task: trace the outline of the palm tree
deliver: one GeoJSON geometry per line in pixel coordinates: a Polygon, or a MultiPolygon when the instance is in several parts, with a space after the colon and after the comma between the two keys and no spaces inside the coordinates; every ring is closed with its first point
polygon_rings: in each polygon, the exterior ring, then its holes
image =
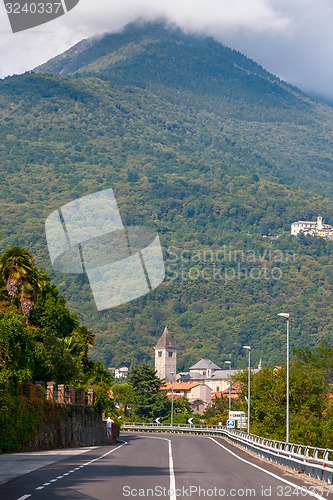
{"type": "Polygon", "coordinates": [[[20,292],[24,283],[32,272],[35,266],[33,257],[27,250],[21,247],[14,246],[6,250],[0,258],[0,271],[3,279],[6,285],[6,288],[10,298],[14,299],[20,292]]]}
{"type": "Polygon", "coordinates": [[[34,268],[32,272],[27,281],[25,281],[21,289],[20,295],[19,299],[20,299],[21,308],[25,316],[29,316],[33,308],[37,298],[37,295],[42,292],[47,283],[47,275],[43,270],[39,270],[34,268]]]}
{"type": "Polygon", "coordinates": [[[74,356],[81,360],[85,359],[87,356],[89,347],[94,346],[94,334],[87,327],[83,326],[78,326],[72,333],[72,334],[64,339],[66,347],[70,352],[74,356]]]}
{"type": "Polygon", "coordinates": [[[36,300],[37,294],[41,292],[47,282],[47,277],[45,272],[36,268],[33,256],[25,249],[21,247],[15,246],[6,250],[2,255],[0,259],[0,273],[5,283],[8,294],[11,300],[19,298],[22,310],[25,316],[29,316],[36,300]]]}

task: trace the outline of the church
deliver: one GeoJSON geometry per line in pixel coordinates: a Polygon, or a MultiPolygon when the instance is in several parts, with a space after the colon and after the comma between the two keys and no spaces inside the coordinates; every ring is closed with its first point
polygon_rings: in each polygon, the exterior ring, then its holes
{"type": "MultiPolygon", "coordinates": [[[[168,391],[168,396],[173,395],[174,399],[184,397],[189,401],[194,412],[201,414],[216,396],[229,395],[230,376],[234,375],[237,371],[229,369],[223,370],[209,359],[203,359],[191,367],[189,372],[177,374],[177,356],[176,347],[171,335],[166,326],[162,335],[159,339],[155,347],[155,368],[157,376],[161,379],[165,379],[166,384],[162,389],[168,391]]],[[[237,397],[232,387],[231,393],[231,397],[237,397]]]]}

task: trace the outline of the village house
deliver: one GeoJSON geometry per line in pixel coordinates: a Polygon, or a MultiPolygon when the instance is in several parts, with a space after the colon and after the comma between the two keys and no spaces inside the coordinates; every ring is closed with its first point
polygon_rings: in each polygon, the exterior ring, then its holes
{"type": "Polygon", "coordinates": [[[129,370],[128,367],[124,366],[123,366],[119,368],[112,367],[108,369],[114,376],[116,379],[120,379],[124,378],[125,379],[127,378],[129,374],[129,370]]]}
{"type": "Polygon", "coordinates": [[[161,389],[167,392],[169,398],[178,399],[183,398],[187,399],[190,404],[193,413],[202,414],[206,408],[211,402],[212,397],[212,393],[210,387],[203,383],[197,382],[172,382],[164,385],[161,389]]]}
{"type": "Polygon", "coordinates": [[[314,236],[321,237],[327,239],[333,239],[333,226],[323,223],[323,218],[320,216],[318,216],[316,221],[298,221],[291,224],[291,234],[295,236],[302,234],[306,236],[314,236]]]}
{"type": "MultiPolygon", "coordinates": [[[[158,377],[165,380],[166,384],[161,389],[166,390],[169,398],[173,396],[176,399],[182,397],[186,398],[190,403],[194,413],[203,413],[206,407],[217,397],[225,397],[238,398],[241,391],[240,384],[231,382],[232,377],[237,374],[238,370],[228,369],[223,369],[209,359],[202,359],[197,363],[189,368],[189,372],[183,372],[177,373],[176,368],[176,348],[173,340],[166,326],[162,334],[155,347],[155,369],[158,377]]],[[[254,374],[261,370],[261,359],[258,368],[251,371],[254,374]]]]}

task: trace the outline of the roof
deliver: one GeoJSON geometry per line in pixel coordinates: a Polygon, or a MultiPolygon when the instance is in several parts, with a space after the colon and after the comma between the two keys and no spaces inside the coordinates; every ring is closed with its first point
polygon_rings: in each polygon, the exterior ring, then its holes
{"type": "MultiPolygon", "coordinates": [[[[231,394],[240,394],[242,391],[242,385],[238,380],[231,385],[231,394]]],[[[223,394],[229,394],[229,388],[228,388],[223,391],[223,394]]]]}
{"type": "Polygon", "coordinates": [[[189,380],[205,380],[207,378],[206,375],[201,374],[203,373],[197,372],[192,372],[189,376],[189,380]]]}
{"type": "Polygon", "coordinates": [[[207,369],[217,370],[221,370],[221,368],[214,363],[209,359],[201,359],[200,361],[191,367],[190,366],[190,370],[207,369]]]}
{"type": "Polygon", "coordinates": [[[175,346],[173,340],[167,328],[166,326],[162,335],[158,341],[155,347],[155,349],[164,348],[173,348],[174,350],[175,346]]]}
{"type": "Polygon", "coordinates": [[[174,391],[183,390],[190,390],[197,386],[202,385],[207,385],[199,382],[175,382],[173,383],[168,383],[161,387],[161,390],[172,390],[172,386],[174,391]]]}
{"type": "Polygon", "coordinates": [[[211,379],[220,380],[228,380],[230,375],[233,376],[239,372],[239,370],[224,370],[220,369],[213,372],[210,378],[211,379]]]}
{"type": "Polygon", "coordinates": [[[202,399],[196,398],[197,399],[193,399],[189,400],[189,402],[191,406],[196,405],[204,405],[204,406],[208,403],[202,399]]]}
{"type": "MultiPolygon", "coordinates": [[[[215,400],[223,397],[227,399],[229,396],[229,394],[227,393],[222,392],[218,391],[219,392],[213,392],[211,398],[212,396],[212,400],[215,400]]],[[[230,399],[239,399],[239,393],[237,392],[232,392],[230,395],[230,399]]]]}
{"type": "Polygon", "coordinates": [[[174,394],[172,395],[171,393],[167,395],[167,399],[171,401],[173,399],[183,399],[183,396],[180,394],[174,394]]]}
{"type": "Polygon", "coordinates": [[[300,220],[300,221],[293,222],[292,224],[306,224],[317,225],[317,221],[304,221],[300,220]]]}

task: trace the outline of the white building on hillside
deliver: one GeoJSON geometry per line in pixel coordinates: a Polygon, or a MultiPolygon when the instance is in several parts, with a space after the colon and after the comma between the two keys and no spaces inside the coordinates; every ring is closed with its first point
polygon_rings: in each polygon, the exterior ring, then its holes
{"type": "Polygon", "coordinates": [[[316,221],[298,221],[291,224],[291,234],[295,236],[301,234],[320,237],[328,239],[333,239],[333,226],[323,223],[323,218],[320,216],[318,216],[316,221]]]}

